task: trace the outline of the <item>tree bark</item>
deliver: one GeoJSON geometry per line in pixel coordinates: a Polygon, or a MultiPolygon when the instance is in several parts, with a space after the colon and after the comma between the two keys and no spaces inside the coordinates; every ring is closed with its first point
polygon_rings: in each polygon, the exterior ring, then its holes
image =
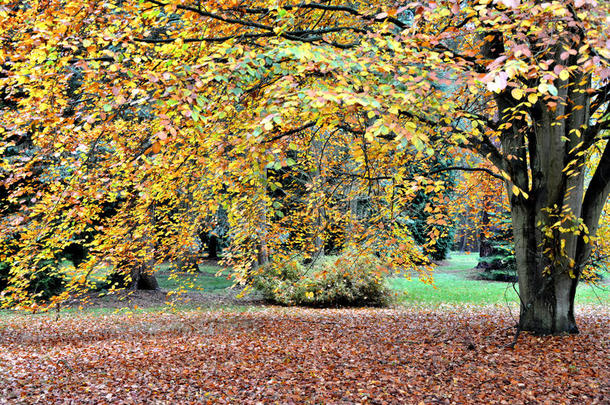
{"type": "Polygon", "coordinates": [[[485,230],[489,225],[489,215],[486,207],[484,203],[480,228],[479,237],[479,257],[487,257],[491,256],[493,251],[491,242],[486,236],[485,230]]]}
{"type": "Polygon", "coordinates": [[[218,259],[218,238],[214,234],[210,234],[207,246],[208,255],[207,259],[214,260],[218,259]]]}
{"type": "Polygon", "coordinates": [[[552,261],[548,259],[542,239],[544,237],[540,231],[538,214],[534,206],[523,204],[514,204],[512,208],[513,231],[515,243],[515,255],[517,267],[520,304],[520,312],[519,329],[541,335],[549,334],[578,333],[578,329],[574,317],[574,299],[578,279],[566,258],[552,261]]]}
{"type": "Polygon", "coordinates": [[[145,265],[136,265],[131,272],[131,282],[127,289],[134,290],[158,290],[159,286],[155,276],[147,269],[145,265]]]}

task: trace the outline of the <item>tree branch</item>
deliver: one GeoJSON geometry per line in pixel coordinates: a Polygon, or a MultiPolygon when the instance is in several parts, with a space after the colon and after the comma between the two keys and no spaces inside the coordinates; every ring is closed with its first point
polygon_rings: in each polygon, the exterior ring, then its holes
{"type": "Polygon", "coordinates": [[[313,127],[316,123],[312,121],[300,127],[290,130],[281,133],[271,138],[264,140],[263,143],[268,143],[273,142],[287,136],[293,135],[302,131],[308,128],[313,127]]]}
{"type": "Polygon", "coordinates": [[[443,172],[448,171],[454,171],[479,172],[483,172],[489,175],[502,181],[507,181],[507,179],[487,168],[471,167],[451,166],[433,170],[428,172],[428,174],[434,174],[443,172]]]}

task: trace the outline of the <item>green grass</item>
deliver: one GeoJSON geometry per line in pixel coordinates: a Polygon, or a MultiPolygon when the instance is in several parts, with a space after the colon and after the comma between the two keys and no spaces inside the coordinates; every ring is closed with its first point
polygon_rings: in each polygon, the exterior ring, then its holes
{"type": "MultiPolygon", "coordinates": [[[[393,277],[388,280],[389,285],[398,295],[400,303],[434,304],[465,304],[486,305],[503,304],[507,302],[518,303],[518,296],[512,287],[512,283],[486,281],[471,279],[478,272],[472,269],[477,265],[478,255],[472,255],[454,253],[448,261],[448,265],[439,267],[434,274],[434,286],[424,283],[417,279],[408,280],[403,277],[393,277]]],[[[201,273],[177,273],[178,278],[172,278],[168,265],[161,265],[156,275],[160,288],[168,290],[178,290],[181,286],[188,291],[197,291],[213,293],[223,293],[233,282],[227,279],[228,274],[227,270],[219,277],[214,276],[220,268],[215,266],[200,266],[201,273]]],[[[610,305],[610,283],[606,283],[600,286],[593,286],[581,283],[577,291],[576,303],[610,305]]],[[[81,311],[74,309],[69,310],[63,309],[62,316],[67,313],[74,314],[78,313],[103,315],[117,312],[116,308],[103,308],[95,307],[81,311]]],[[[122,308],[118,312],[162,312],[170,309],[166,306],[153,306],[138,309],[122,308]]],[[[249,307],[219,305],[217,309],[236,310],[245,310],[249,307]]],[[[178,310],[195,310],[198,306],[186,304],[179,307],[178,310]]],[[[0,317],[20,314],[17,312],[0,310],[0,317]]],[[[610,276],[606,272],[606,279],[610,276]]],[[[47,315],[54,316],[54,312],[47,315]]]]}
{"type": "MultiPolygon", "coordinates": [[[[206,292],[220,292],[233,285],[232,281],[227,279],[231,272],[225,270],[218,278],[215,274],[220,270],[220,266],[199,266],[200,272],[198,273],[179,272],[172,276],[171,264],[166,263],[155,266],[155,276],[160,288],[171,291],[184,287],[188,290],[206,292]]],[[[112,267],[108,266],[98,266],[89,277],[94,280],[103,280],[112,272],[112,267]]],[[[70,262],[64,261],[60,267],[66,271],[73,271],[74,269],[70,262]]]]}
{"type": "Polygon", "coordinates": [[[168,268],[169,266],[160,267],[160,271],[155,274],[160,288],[168,290],[174,290],[178,289],[182,286],[189,290],[208,292],[221,292],[229,287],[233,285],[233,281],[228,279],[229,272],[225,271],[219,276],[215,276],[220,267],[210,266],[200,266],[200,273],[177,273],[172,276],[168,268]]]}
{"type": "MultiPolygon", "coordinates": [[[[518,297],[511,283],[476,280],[468,278],[476,274],[476,270],[471,270],[477,265],[478,255],[474,254],[461,254],[453,253],[447,266],[439,267],[434,274],[434,286],[424,283],[417,279],[408,280],[402,277],[390,278],[389,283],[391,288],[399,294],[399,300],[404,303],[415,303],[438,304],[444,303],[459,304],[501,304],[507,301],[517,303],[518,297]]],[[[598,286],[593,286],[581,283],[578,288],[576,296],[576,303],[599,304],[610,304],[610,286],[606,285],[598,286]]]]}

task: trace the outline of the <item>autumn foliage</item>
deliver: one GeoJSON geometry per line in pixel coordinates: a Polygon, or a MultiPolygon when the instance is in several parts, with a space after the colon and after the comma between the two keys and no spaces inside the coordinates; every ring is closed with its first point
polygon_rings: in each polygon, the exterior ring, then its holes
{"type": "MultiPolygon", "coordinates": [[[[582,271],[590,261],[603,208],[610,189],[610,150],[606,145],[609,83],[608,3],[592,0],[548,1],[496,0],[420,2],[309,2],[150,0],[113,2],[52,0],[41,2],[4,1],[0,8],[1,119],[3,199],[1,260],[11,262],[11,285],[4,292],[4,304],[28,308],[34,302],[27,290],[42,261],[56,258],[74,241],[86,245],[89,256],[69,272],[65,291],[50,301],[52,306],[91,287],[112,269],[126,273],[135,285],[145,282],[155,263],[173,260],[196,243],[194,234],[213,228],[219,209],[227,213],[231,243],[224,260],[234,269],[236,282],[247,283],[258,265],[300,254],[307,258],[321,254],[330,241],[343,234],[342,247],[380,254],[396,268],[422,272],[408,225],[414,200],[422,192],[438,196],[429,229],[448,224],[443,171],[481,172],[504,184],[510,206],[521,301],[521,328],[542,333],[576,332],[574,296],[582,271]],[[440,155],[453,157],[454,167],[437,167],[440,155]]],[[[443,233],[431,231],[430,247],[443,233]]]]}
{"type": "Polygon", "coordinates": [[[385,284],[384,277],[389,271],[386,264],[375,255],[363,256],[353,252],[338,256],[325,258],[305,265],[297,258],[289,261],[277,263],[270,263],[258,269],[254,277],[253,286],[268,300],[276,304],[326,307],[351,306],[385,306],[392,300],[392,294],[385,284]]]}

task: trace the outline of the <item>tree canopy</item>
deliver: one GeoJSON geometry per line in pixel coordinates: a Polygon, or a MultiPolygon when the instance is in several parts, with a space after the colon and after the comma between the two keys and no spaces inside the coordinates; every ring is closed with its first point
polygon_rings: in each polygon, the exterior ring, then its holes
{"type": "MultiPolygon", "coordinates": [[[[91,254],[78,268],[66,293],[80,289],[100,262],[163,260],[176,255],[202,227],[212,227],[219,206],[227,210],[233,244],[227,258],[245,281],[253,262],[293,255],[286,241],[300,238],[299,249],[315,255],[324,229],[340,226],[350,235],[346,243],[388,255],[396,266],[420,269],[408,227],[411,205],[419,190],[442,196],[445,185],[440,173],[449,170],[481,171],[506,184],[511,205],[522,303],[521,328],[546,333],[574,331],[573,293],[590,248],[609,189],[610,151],[607,147],[609,74],[608,3],[591,0],[549,1],[491,0],[388,3],[229,1],[126,1],[114,2],[52,0],[36,2],[5,2],[0,9],[1,64],[3,161],[2,173],[13,209],[2,217],[2,228],[16,277],[87,232],[96,234],[88,243],[91,254]],[[438,168],[434,163],[439,152],[455,156],[455,166],[438,168]],[[117,212],[109,218],[102,215],[104,204],[114,204],[117,212]],[[26,143],[28,154],[6,153],[26,143]],[[286,187],[287,182],[300,182],[300,187],[286,187]]],[[[447,223],[440,211],[429,222],[447,223]]],[[[11,299],[19,301],[19,287],[11,299]]]]}

